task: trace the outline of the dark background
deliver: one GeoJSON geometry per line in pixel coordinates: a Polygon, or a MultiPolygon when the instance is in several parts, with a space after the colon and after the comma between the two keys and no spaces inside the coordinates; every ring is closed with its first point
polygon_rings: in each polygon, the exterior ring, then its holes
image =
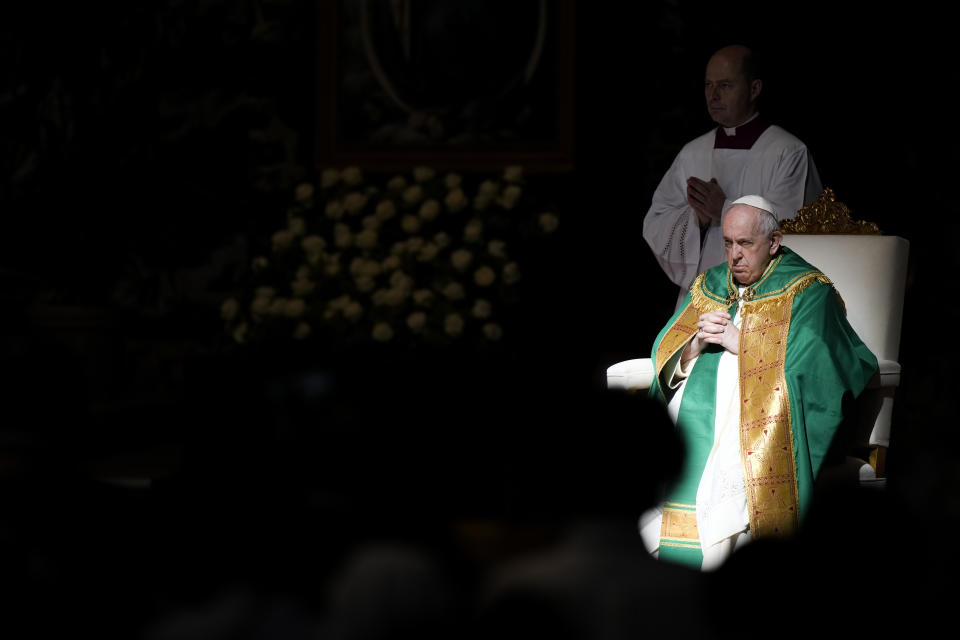
{"type": "Polygon", "coordinates": [[[562,225],[555,244],[531,273],[525,330],[507,358],[455,351],[395,361],[363,351],[343,364],[224,356],[218,306],[249,257],[249,239],[274,229],[297,182],[315,177],[316,21],[310,0],[162,2],[26,3],[3,10],[0,45],[5,60],[0,85],[0,261],[4,387],[0,470],[3,480],[4,601],[19,621],[41,633],[79,620],[119,636],[189,607],[212,607],[225,590],[240,589],[234,619],[283,620],[289,637],[314,629],[315,620],[335,617],[324,595],[345,554],[376,538],[423,546],[468,567],[457,584],[467,592],[495,566],[556,541],[563,524],[587,514],[623,522],[633,552],[635,518],[670,465],[671,438],[652,407],[611,407],[597,394],[606,365],[644,355],[673,307],[674,292],[641,238],[642,220],[656,184],[683,143],[710,128],[701,91],[703,67],[712,50],[732,42],[751,44],[766,55],[762,111],[809,145],[823,181],[854,214],[912,243],[900,360],[904,371],[896,405],[887,496],[843,503],[827,517],[830,547],[812,553],[841,596],[858,576],[889,589],[883,568],[893,554],[925,577],[957,518],[957,476],[949,445],[955,420],[947,366],[956,272],[951,93],[955,59],[945,11],[926,3],[852,9],[820,1],[787,8],[769,3],[579,2],[575,27],[574,169],[530,178],[532,186],[562,203],[562,225]],[[304,610],[277,612],[262,594],[296,601],[304,610]],[[106,482],[114,476],[151,480],[149,485],[106,482]]]}

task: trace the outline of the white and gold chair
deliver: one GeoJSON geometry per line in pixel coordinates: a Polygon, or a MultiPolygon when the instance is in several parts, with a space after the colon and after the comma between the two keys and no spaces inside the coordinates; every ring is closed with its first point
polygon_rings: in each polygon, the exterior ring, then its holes
{"type": "MultiPolygon", "coordinates": [[[[883,235],[875,224],[852,219],[846,206],[836,200],[832,189],[826,189],[817,201],[800,209],[793,219],[781,221],[783,244],[791,248],[831,279],[845,304],[850,324],[878,359],[879,370],[858,400],[858,420],[843,470],[831,469],[833,473],[855,474],[862,486],[883,486],[885,482],[885,458],[890,443],[893,402],[900,379],[899,351],[909,249],[909,242],[902,237],[883,235]],[[863,458],[856,454],[861,451],[865,452],[863,458]]],[[[654,376],[651,358],[636,358],[615,363],[606,369],[607,388],[637,391],[649,388],[654,376]]]]}

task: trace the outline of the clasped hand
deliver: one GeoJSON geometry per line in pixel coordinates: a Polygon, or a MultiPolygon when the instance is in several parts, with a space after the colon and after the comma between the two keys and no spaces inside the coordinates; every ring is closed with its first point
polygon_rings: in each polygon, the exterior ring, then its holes
{"type": "Polygon", "coordinates": [[[710,344],[717,344],[733,354],[738,354],[739,334],[739,329],[735,326],[729,313],[722,311],[716,311],[701,314],[697,323],[698,331],[685,349],[684,360],[698,355],[710,344]]]}
{"type": "Polygon", "coordinates": [[[701,227],[705,227],[713,222],[720,223],[722,210],[725,199],[725,194],[715,178],[705,181],[695,177],[688,177],[687,182],[687,201],[696,214],[701,227]]]}

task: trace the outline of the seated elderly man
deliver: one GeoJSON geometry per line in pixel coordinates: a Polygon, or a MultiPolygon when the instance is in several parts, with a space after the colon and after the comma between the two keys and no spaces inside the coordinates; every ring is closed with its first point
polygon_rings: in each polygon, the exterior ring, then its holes
{"type": "Polygon", "coordinates": [[[727,261],[698,275],[680,307],[654,341],[653,358],[656,375],[650,393],[664,401],[685,442],[687,455],[680,477],[669,487],[662,505],[643,514],[639,525],[646,547],[661,559],[709,570],[719,567],[736,548],[751,540],[794,533],[810,504],[814,480],[843,417],[841,403],[845,395],[857,397],[878,368],[877,360],[846,321],[844,305],[828,277],[783,245],[772,203],[759,196],[743,196],[728,209],[721,224],[727,261]]]}

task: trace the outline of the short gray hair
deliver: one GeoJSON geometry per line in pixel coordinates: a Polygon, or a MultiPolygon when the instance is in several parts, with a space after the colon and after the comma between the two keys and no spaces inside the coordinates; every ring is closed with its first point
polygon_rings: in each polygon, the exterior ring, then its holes
{"type": "Polygon", "coordinates": [[[768,238],[772,238],[774,233],[779,231],[779,222],[772,213],[763,209],[756,208],[758,215],[754,228],[768,238]]]}
{"type": "Polygon", "coordinates": [[[754,227],[757,232],[762,233],[768,238],[772,238],[774,232],[779,231],[779,223],[775,213],[775,208],[772,202],[758,195],[745,195],[735,200],[731,206],[736,205],[746,205],[758,211],[758,216],[754,227]]]}

